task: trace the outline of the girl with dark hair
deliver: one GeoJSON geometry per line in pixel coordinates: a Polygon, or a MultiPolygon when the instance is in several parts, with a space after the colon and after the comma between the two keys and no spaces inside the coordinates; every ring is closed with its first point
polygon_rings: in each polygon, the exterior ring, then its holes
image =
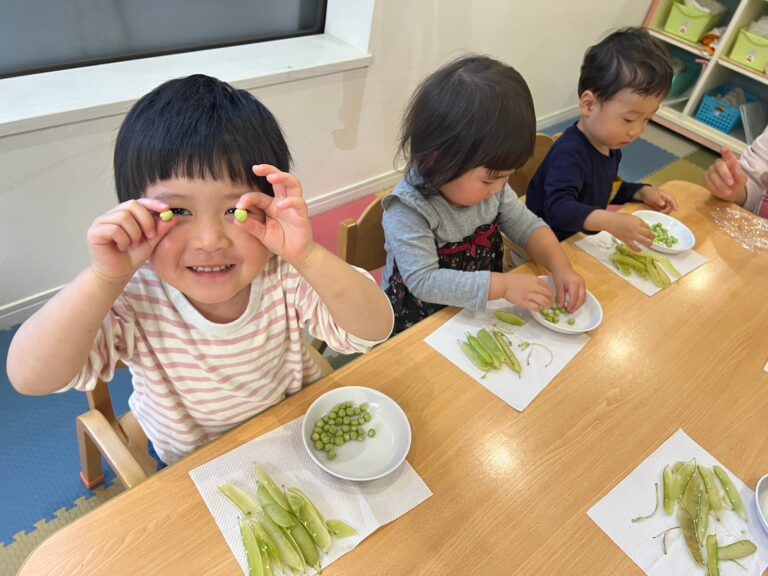
{"type": "Polygon", "coordinates": [[[484,310],[488,300],[501,299],[535,311],[552,305],[553,300],[573,313],[585,300],[584,280],[574,271],[550,228],[525,208],[507,182],[508,177],[531,157],[535,140],[536,124],[532,96],[523,78],[512,68],[486,56],[467,56],[455,60],[428,76],[415,92],[405,114],[401,132],[400,151],[406,158],[405,177],[383,201],[387,262],[382,282],[395,311],[395,333],[402,331],[446,305],[484,310]],[[532,258],[552,272],[557,294],[535,275],[502,273],[502,232],[529,252],[532,258]]]}

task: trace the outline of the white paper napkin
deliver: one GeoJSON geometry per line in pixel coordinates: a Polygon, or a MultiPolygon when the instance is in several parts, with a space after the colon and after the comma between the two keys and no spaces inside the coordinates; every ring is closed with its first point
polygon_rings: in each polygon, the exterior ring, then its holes
{"type": "Polygon", "coordinates": [[[768,563],[768,537],[759,525],[754,492],[712,456],[682,431],[678,430],[608,494],[587,512],[590,517],[648,576],[691,575],[705,575],[706,569],[696,564],[692,558],[680,530],[671,530],[667,537],[667,555],[663,554],[661,537],[653,538],[669,528],[679,525],[676,513],[668,516],[661,505],[654,516],[634,524],[631,519],[651,513],[655,505],[654,483],[659,482],[658,491],[662,494],[662,469],[667,465],[695,458],[697,463],[708,467],[719,465],[726,470],[742,498],[748,514],[747,523],[734,512],[723,508],[720,522],[711,517],[708,534],[716,534],[719,547],[745,538],[750,540],[759,548],[754,554],[738,562],[745,567],[746,571],[732,562],[724,561],[719,564],[721,576],[760,576],[768,563]]]}
{"type": "Polygon", "coordinates": [[[377,529],[404,514],[432,495],[431,491],[407,461],[386,477],[366,482],[354,482],[335,478],[318,467],[307,454],[302,442],[301,433],[302,417],[291,422],[190,471],[191,477],[239,564],[247,575],[247,561],[239,530],[239,519],[242,515],[238,508],[217,489],[222,484],[234,484],[256,498],[257,481],[254,472],[254,463],[258,464],[269,473],[278,485],[298,487],[308,496],[326,519],[339,519],[354,527],[358,532],[357,536],[344,539],[334,539],[330,553],[321,556],[322,566],[326,566],[355,547],[377,529]]]}
{"type": "MultiPolygon", "coordinates": [[[[603,231],[597,234],[586,237],[576,242],[575,245],[595,258],[613,272],[650,297],[662,290],[648,279],[644,279],[635,273],[625,276],[613,265],[609,258],[614,252],[613,237],[610,233],[603,231]]],[[[668,259],[678,271],[682,277],[704,264],[709,260],[695,251],[691,250],[680,254],[660,254],[668,259]]],[[[669,277],[673,283],[679,279],[669,277]]]]}
{"type": "Polygon", "coordinates": [[[467,331],[475,335],[480,328],[492,326],[496,322],[494,312],[500,308],[508,309],[512,306],[504,300],[490,301],[485,312],[463,310],[427,337],[425,341],[476,381],[519,412],[525,409],[532,401],[591,339],[587,334],[566,335],[557,333],[542,326],[532,319],[527,311],[518,308],[515,313],[529,321],[523,326],[507,328],[514,331],[514,335],[510,336],[515,354],[522,365],[522,375],[518,376],[507,367],[485,373],[471,363],[461,350],[458,341],[466,339],[467,331]],[[533,342],[545,345],[552,352],[552,363],[547,367],[550,357],[546,350],[536,346],[521,350],[516,346],[523,342],[533,342]]]}

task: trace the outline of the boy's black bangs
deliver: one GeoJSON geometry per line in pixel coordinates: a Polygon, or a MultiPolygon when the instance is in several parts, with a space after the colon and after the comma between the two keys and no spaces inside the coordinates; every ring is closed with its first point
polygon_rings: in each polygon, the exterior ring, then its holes
{"type": "Polygon", "coordinates": [[[267,195],[273,195],[272,187],[267,180],[251,173],[254,164],[271,164],[283,171],[289,171],[291,160],[289,150],[276,119],[258,100],[248,93],[212,78],[198,75],[167,82],[147,95],[134,105],[120,128],[115,147],[115,178],[118,197],[121,202],[142,197],[149,186],[166,179],[179,178],[214,180],[228,179],[236,184],[249,184],[267,195]]]}

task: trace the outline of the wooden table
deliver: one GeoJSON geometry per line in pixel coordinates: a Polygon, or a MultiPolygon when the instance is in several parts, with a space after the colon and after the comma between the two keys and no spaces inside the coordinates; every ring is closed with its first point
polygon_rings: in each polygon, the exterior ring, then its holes
{"type": "Polygon", "coordinates": [[[676,215],[697,234],[696,250],[710,261],[655,297],[646,296],[568,241],[564,248],[603,307],[606,318],[589,343],[523,413],[516,412],[427,345],[424,338],[457,312],[449,308],[435,315],[134,488],[118,496],[51,536],[30,555],[20,574],[184,574],[229,575],[240,573],[238,566],[188,474],[189,470],[302,415],[313,400],[332,387],[359,384],[379,389],[397,401],[409,416],[414,439],[408,460],[435,494],[415,509],[371,535],[356,548],[323,571],[327,576],[352,574],[441,575],[594,575],[642,574],[638,568],[587,515],[588,510],[680,427],[752,488],[768,468],[768,376],[762,369],[768,359],[768,254],[751,255],[710,222],[708,212],[723,203],[710,199],[704,188],[675,181],[665,186],[682,204],[676,215]]]}

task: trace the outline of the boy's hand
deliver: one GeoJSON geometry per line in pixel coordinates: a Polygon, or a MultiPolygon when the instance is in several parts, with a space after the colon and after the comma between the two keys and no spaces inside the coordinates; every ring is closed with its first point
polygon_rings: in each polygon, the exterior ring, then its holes
{"type": "Polygon", "coordinates": [[[505,273],[503,275],[505,284],[504,299],[511,303],[533,311],[538,311],[544,308],[552,307],[553,302],[553,294],[551,289],[548,284],[536,276],[529,274],[521,274],[505,273]]]}
{"type": "Polygon", "coordinates": [[[727,148],[722,148],[722,158],[715,161],[705,173],[705,185],[714,196],[725,201],[733,202],[739,205],[743,205],[746,199],[746,185],[747,179],[737,159],[731,150],[727,148]]]}
{"type": "Polygon", "coordinates": [[[627,214],[618,212],[612,212],[605,229],[616,238],[621,241],[634,251],[640,252],[639,245],[650,247],[655,236],[647,223],[640,218],[631,214],[627,214]]]}
{"type": "Polygon", "coordinates": [[[551,272],[554,281],[556,290],[555,303],[559,308],[567,304],[567,309],[568,313],[573,313],[583,305],[586,299],[585,280],[570,267],[551,272]]]}
{"type": "Polygon", "coordinates": [[[306,203],[303,198],[301,184],[297,178],[270,165],[265,164],[253,166],[254,175],[265,177],[272,185],[274,192],[274,198],[260,192],[245,193],[238,201],[235,208],[248,210],[255,209],[256,217],[250,217],[244,222],[235,221],[236,225],[243,226],[267,248],[287,261],[293,263],[301,262],[309,256],[314,246],[313,236],[306,203]]]}
{"type": "Polygon", "coordinates": [[[667,214],[674,210],[678,207],[676,199],[662,190],[649,186],[645,186],[634,194],[634,199],[640,201],[649,206],[663,213],[667,214]]]}
{"type": "Polygon", "coordinates": [[[124,202],[96,219],[88,229],[87,240],[92,262],[92,267],[97,275],[108,282],[126,282],[148,260],[158,243],[174,227],[175,219],[166,222],[160,219],[159,214],[170,207],[161,201],[145,198],[124,202]]]}

